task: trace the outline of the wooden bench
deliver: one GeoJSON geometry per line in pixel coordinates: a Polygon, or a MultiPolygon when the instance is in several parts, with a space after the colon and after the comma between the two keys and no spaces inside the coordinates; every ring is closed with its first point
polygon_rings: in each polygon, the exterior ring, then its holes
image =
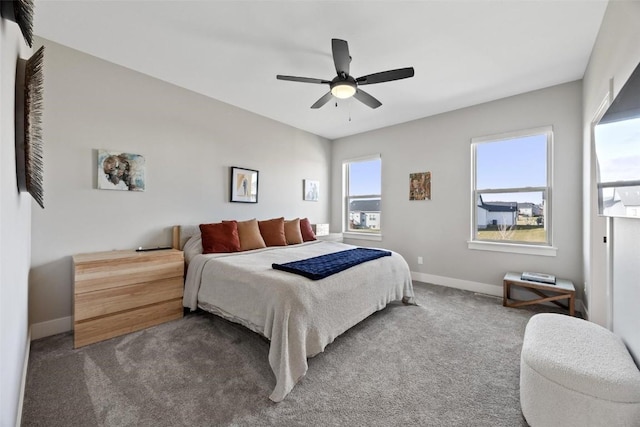
{"type": "Polygon", "coordinates": [[[509,272],[504,276],[503,285],[503,306],[512,308],[547,302],[550,302],[568,310],[571,316],[575,316],[575,287],[571,281],[563,279],[557,279],[555,284],[550,284],[525,280],[522,279],[520,273],[509,272]],[[514,286],[524,288],[540,297],[539,298],[528,300],[512,301],[511,294],[511,288],[514,286]],[[568,300],[566,306],[558,301],[564,299],[568,300]]]}

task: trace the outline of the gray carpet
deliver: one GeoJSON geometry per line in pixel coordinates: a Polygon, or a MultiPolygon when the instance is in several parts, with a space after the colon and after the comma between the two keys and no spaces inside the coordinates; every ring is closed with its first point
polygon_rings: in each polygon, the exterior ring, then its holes
{"type": "Polygon", "coordinates": [[[526,426],[519,405],[519,357],[525,325],[535,310],[503,308],[500,299],[433,285],[414,283],[419,306],[390,305],[337,338],[324,352],[309,360],[309,371],[283,402],[276,404],[267,399],[276,382],[268,364],[268,342],[249,330],[206,313],[193,313],[182,319],[75,350],[72,346],[72,334],[66,333],[34,341],[31,346],[22,421],[24,426],[268,426],[309,426],[316,425],[381,426],[404,425],[437,426],[526,426]]]}

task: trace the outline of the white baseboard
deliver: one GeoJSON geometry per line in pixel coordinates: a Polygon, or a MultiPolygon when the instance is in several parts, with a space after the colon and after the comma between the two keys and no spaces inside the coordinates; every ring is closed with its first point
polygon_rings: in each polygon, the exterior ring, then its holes
{"type": "MultiPolygon", "coordinates": [[[[503,287],[501,283],[500,285],[488,284],[464,280],[418,272],[411,272],[412,279],[418,281],[459,289],[498,297],[502,298],[503,294],[503,287]]],[[[582,313],[584,318],[588,320],[588,313],[581,299],[575,299],[575,310],[582,313]]],[[[546,304],[551,306],[551,302],[546,304]]]]}
{"type": "Polygon", "coordinates": [[[48,321],[37,323],[31,325],[31,339],[34,340],[45,337],[65,332],[72,330],[72,316],[55,319],[48,321]]]}
{"type": "Polygon", "coordinates": [[[417,281],[435,284],[448,287],[500,297],[502,297],[502,285],[494,285],[441,276],[418,272],[411,272],[412,279],[417,281]]]}
{"type": "Polygon", "coordinates": [[[19,398],[17,410],[16,421],[15,426],[20,427],[23,408],[24,397],[26,388],[27,372],[28,365],[30,352],[31,334],[31,328],[29,328],[26,342],[26,346],[23,361],[23,366],[21,382],[19,398]]]}
{"type": "MultiPolygon", "coordinates": [[[[498,297],[502,297],[502,285],[489,284],[441,276],[418,272],[411,272],[412,279],[418,281],[484,294],[498,297]]],[[[72,316],[68,316],[43,322],[32,324],[30,330],[31,341],[33,340],[73,330],[73,320],[72,316]]],[[[581,299],[576,299],[575,306],[576,311],[583,313],[585,318],[588,319],[588,313],[581,299]]]]}

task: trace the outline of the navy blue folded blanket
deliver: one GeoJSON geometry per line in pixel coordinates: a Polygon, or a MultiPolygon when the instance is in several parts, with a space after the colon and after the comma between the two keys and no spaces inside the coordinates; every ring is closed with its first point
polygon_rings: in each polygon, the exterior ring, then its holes
{"type": "Polygon", "coordinates": [[[391,252],[381,250],[366,248],[355,248],[301,260],[280,264],[273,263],[271,268],[301,275],[312,280],[317,280],[325,278],[331,275],[345,270],[359,264],[386,256],[391,256],[391,252]]]}

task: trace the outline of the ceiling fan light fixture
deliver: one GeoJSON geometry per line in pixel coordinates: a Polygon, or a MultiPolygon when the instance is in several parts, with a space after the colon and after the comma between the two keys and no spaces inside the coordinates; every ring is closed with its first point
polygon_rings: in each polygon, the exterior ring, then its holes
{"type": "Polygon", "coordinates": [[[350,81],[341,81],[337,82],[331,86],[331,92],[334,97],[341,99],[346,99],[351,97],[355,94],[356,90],[356,84],[350,81]]]}

